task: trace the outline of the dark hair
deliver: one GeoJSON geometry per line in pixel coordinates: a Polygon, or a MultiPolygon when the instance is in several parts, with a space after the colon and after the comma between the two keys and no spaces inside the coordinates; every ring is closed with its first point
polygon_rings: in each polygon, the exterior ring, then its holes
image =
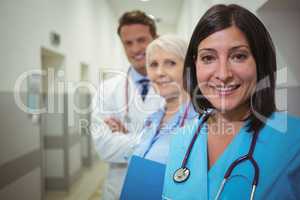
{"type": "Polygon", "coordinates": [[[154,20],[148,16],[143,12],[138,10],[133,10],[135,11],[125,12],[120,18],[119,20],[118,33],[120,37],[120,32],[122,27],[126,25],[139,24],[145,25],[149,27],[152,37],[155,38],[157,37],[156,26],[154,20]]]}
{"type": "Polygon", "coordinates": [[[257,83],[256,90],[253,96],[250,97],[251,112],[249,117],[250,123],[248,123],[248,131],[258,132],[264,125],[263,121],[259,119],[258,114],[267,118],[276,110],[274,92],[275,94],[275,84],[276,60],[275,49],[269,33],[263,24],[253,13],[242,7],[234,4],[228,5],[219,4],[212,7],[205,13],[198,23],[192,35],[185,60],[184,67],[185,88],[190,93],[194,107],[200,112],[200,110],[206,110],[213,107],[209,101],[203,96],[198,86],[196,72],[195,62],[197,58],[197,49],[200,42],[215,32],[228,28],[235,25],[240,31],[244,33],[250,46],[250,48],[256,62],[257,74],[257,83]]]}

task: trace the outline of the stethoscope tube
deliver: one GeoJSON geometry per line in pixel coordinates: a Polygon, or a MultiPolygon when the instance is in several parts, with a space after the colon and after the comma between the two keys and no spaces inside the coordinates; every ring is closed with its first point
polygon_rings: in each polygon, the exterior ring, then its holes
{"type": "MultiPolygon", "coordinates": [[[[253,135],[248,153],[245,155],[235,160],[229,167],[226,172],[216,195],[215,200],[219,199],[221,195],[226,183],[232,172],[235,168],[236,167],[243,162],[249,160],[252,165],[254,169],[254,175],[252,183],[252,188],[250,198],[250,200],[254,200],[254,196],[259,180],[259,167],[253,156],[258,136],[258,132],[255,132],[253,135]]],[[[189,177],[190,173],[190,171],[187,167],[187,163],[194,144],[200,133],[201,129],[206,121],[207,121],[211,114],[210,113],[206,113],[203,118],[201,123],[199,125],[193,137],[185,155],[180,168],[176,170],[173,176],[173,178],[174,182],[179,183],[185,182],[189,177]]]]}
{"type": "MultiPolygon", "coordinates": [[[[190,175],[190,171],[187,167],[187,163],[191,152],[195,142],[197,138],[200,133],[200,131],[205,122],[207,121],[210,115],[209,113],[205,113],[202,121],[198,127],[194,135],[193,136],[192,140],[185,155],[180,168],[176,170],[173,176],[173,180],[177,183],[181,183],[186,181],[189,177],[190,175]]],[[[201,117],[200,115],[199,118],[201,117]]]]}
{"type": "MultiPolygon", "coordinates": [[[[154,135],[151,141],[149,146],[145,152],[144,151],[143,158],[145,158],[153,144],[155,143],[158,138],[159,137],[157,137],[160,131],[163,119],[165,115],[165,113],[164,113],[160,120],[158,124],[154,135]]],[[[179,127],[183,127],[188,116],[188,114],[191,104],[190,100],[185,108],[183,116],[180,122],[181,123],[176,123],[179,124],[179,127]]]]}
{"type": "Polygon", "coordinates": [[[202,122],[201,123],[198,127],[194,135],[190,144],[189,145],[187,152],[184,157],[181,167],[182,168],[188,168],[186,167],[190,154],[192,149],[197,138],[200,133],[200,131],[205,122],[208,120],[209,116],[209,114],[206,114],[203,118],[202,122]]]}
{"type": "Polygon", "coordinates": [[[129,113],[129,75],[131,68],[132,67],[129,67],[126,74],[125,89],[125,112],[124,119],[126,122],[130,122],[129,113]]]}
{"type": "Polygon", "coordinates": [[[219,199],[227,181],[235,167],[245,161],[249,160],[251,163],[255,171],[254,176],[252,183],[252,188],[250,198],[250,200],[253,200],[255,191],[258,184],[259,178],[259,168],[257,162],[254,160],[253,155],[255,148],[257,140],[258,134],[258,132],[255,132],[253,135],[251,142],[250,148],[247,154],[235,160],[229,167],[226,172],[224,176],[224,178],[218,190],[215,200],[217,200],[219,199]]]}

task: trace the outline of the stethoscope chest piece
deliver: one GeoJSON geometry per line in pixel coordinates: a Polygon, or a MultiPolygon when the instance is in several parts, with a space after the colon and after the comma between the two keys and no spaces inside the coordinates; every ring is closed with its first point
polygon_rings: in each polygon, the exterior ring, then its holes
{"type": "Polygon", "coordinates": [[[180,183],[184,182],[189,178],[190,174],[190,170],[186,167],[182,167],[178,169],[177,169],[174,174],[173,177],[174,181],[178,183],[180,183]]]}

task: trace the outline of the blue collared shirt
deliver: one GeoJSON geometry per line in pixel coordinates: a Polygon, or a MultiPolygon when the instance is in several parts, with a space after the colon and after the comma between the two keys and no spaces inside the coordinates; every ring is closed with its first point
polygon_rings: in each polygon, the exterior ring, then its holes
{"type": "Polygon", "coordinates": [[[143,75],[138,72],[137,72],[135,68],[131,66],[129,70],[129,74],[135,84],[139,89],[140,86],[139,81],[143,79],[147,79],[148,81],[148,77],[143,75]]]}
{"type": "Polygon", "coordinates": [[[131,66],[129,69],[129,75],[132,79],[133,82],[137,89],[139,93],[139,94],[143,94],[142,93],[143,88],[141,83],[139,82],[144,79],[149,80],[148,77],[143,75],[138,72],[137,72],[135,68],[131,66]]]}
{"type": "Polygon", "coordinates": [[[179,128],[184,117],[185,110],[188,108],[187,115],[184,121],[184,124],[194,119],[198,120],[197,119],[198,114],[190,103],[184,103],[180,108],[178,112],[173,115],[171,119],[160,128],[159,127],[165,111],[164,109],[160,109],[156,112],[149,116],[145,123],[144,127],[142,131],[142,137],[141,142],[133,154],[150,160],[162,163],[166,163],[168,156],[169,146],[172,136],[175,132],[175,129],[179,128]]]}

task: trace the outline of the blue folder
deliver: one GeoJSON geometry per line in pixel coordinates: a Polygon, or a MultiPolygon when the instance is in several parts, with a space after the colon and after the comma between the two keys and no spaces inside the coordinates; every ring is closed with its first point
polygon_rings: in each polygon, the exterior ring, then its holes
{"type": "Polygon", "coordinates": [[[120,200],[162,200],[162,194],[164,178],[166,165],[153,161],[139,157],[140,156],[132,156],[124,183],[121,195],[120,200]]]}

